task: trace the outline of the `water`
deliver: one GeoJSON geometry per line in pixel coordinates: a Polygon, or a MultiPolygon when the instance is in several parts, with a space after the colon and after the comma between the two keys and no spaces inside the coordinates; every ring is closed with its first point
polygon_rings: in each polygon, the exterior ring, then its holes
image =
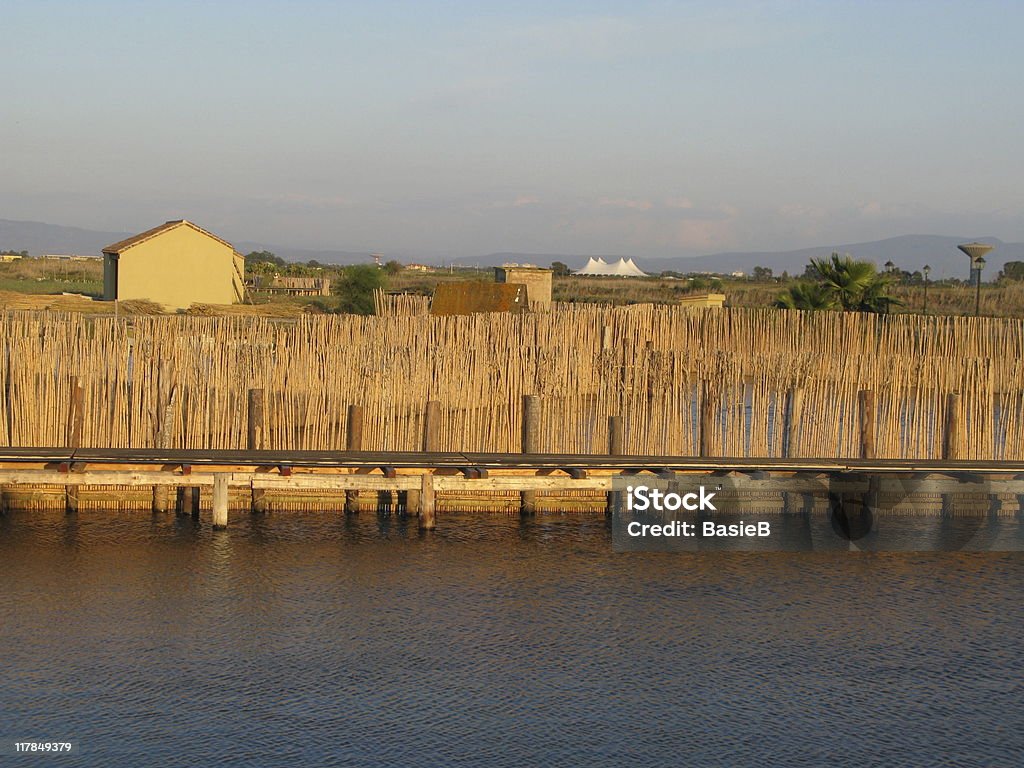
{"type": "Polygon", "coordinates": [[[2,765],[407,765],[515,766],[1020,765],[1024,747],[1024,610],[1024,557],[1019,553],[614,553],[603,516],[542,516],[527,522],[501,516],[441,516],[439,530],[426,536],[396,518],[317,515],[237,516],[230,530],[217,533],[171,516],[13,513],[0,518],[2,657],[0,673],[0,737],[77,740],[78,756],[0,757],[2,765]]]}

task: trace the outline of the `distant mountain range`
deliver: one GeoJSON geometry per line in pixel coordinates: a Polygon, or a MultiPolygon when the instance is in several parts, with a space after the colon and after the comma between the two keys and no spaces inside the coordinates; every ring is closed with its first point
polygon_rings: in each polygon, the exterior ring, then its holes
{"type": "MultiPolygon", "coordinates": [[[[1024,261],[1024,243],[1005,243],[995,237],[908,235],[878,241],[822,246],[782,252],[728,252],[688,258],[648,258],[633,256],[639,267],[651,274],[669,270],[683,272],[751,272],[755,266],[769,267],[778,275],[785,271],[795,275],[802,273],[810,258],[827,256],[833,251],[872,261],[879,267],[890,260],[900,269],[915,271],[928,263],[933,269],[933,280],[945,277],[968,277],[968,258],[956,249],[957,244],[975,240],[995,245],[985,270],[986,276],[994,276],[1006,261],[1024,261]]],[[[25,250],[32,254],[100,254],[102,248],[135,233],[99,231],[34,222],[0,219],[0,249],[25,250]]],[[[452,259],[458,265],[487,267],[510,263],[546,265],[559,260],[575,270],[581,268],[591,256],[601,256],[606,261],[615,261],[630,254],[571,254],[498,252],[474,257],[452,259]]],[[[242,253],[258,250],[268,250],[287,260],[304,262],[314,260],[327,264],[366,263],[372,254],[368,251],[320,250],[300,249],[258,242],[238,241],[233,244],[242,253]]],[[[394,258],[404,263],[417,262],[439,265],[450,262],[433,254],[388,253],[383,258],[394,258]]]]}

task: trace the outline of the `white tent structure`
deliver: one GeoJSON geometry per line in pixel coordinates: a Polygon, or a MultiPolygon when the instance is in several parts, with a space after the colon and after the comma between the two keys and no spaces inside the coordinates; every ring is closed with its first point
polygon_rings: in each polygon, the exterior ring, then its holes
{"type": "Polygon", "coordinates": [[[575,272],[576,275],[618,276],[623,277],[646,277],[647,275],[636,266],[632,259],[622,259],[612,264],[608,264],[601,257],[595,258],[591,257],[583,268],[575,272]]]}
{"type": "Polygon", "coordinates": [[[601,275],[608,274],[608,264],[600,257],[596,259],[591,257],[583,268],[573,273],[579,275],[601,275]]]}

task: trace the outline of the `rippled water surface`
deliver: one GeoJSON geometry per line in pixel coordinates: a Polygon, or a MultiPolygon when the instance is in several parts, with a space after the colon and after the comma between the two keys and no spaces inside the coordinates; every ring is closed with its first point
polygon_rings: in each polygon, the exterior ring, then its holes
{"type": "Polygon", "coordinates": [[[474,765],[701,766],[1021,765],[1024,752],[1024,554],[1011,553],[840,554],[834,553],[740,553],[614,554],[604,516],[518,518],[442,516],[439,530],[426,536],[395,518],[286,515],[237,519],[225,533],[195,526],[186,518],[81,513],[77,518],[48,513],[13,513],[0,518],[2,661],[0,668],[0,737],[77,739],[79,756],[0,757],[2,765],[474,765]]]}

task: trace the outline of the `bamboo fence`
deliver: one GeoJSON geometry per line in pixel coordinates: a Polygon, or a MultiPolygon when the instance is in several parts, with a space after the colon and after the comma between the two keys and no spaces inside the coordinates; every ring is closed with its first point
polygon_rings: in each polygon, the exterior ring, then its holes
{"type": "Polygon", "coordinates": [[[763,310],[699,310],[645,305],[621,308],[563,305],[543,314],[434,317],[421,315],[304,317],[293,323],[260,318],[151,317],[87,319],[80,315],[11,312],[0,317],[0,444],[8,446],[67,446],[68,410],[76,380],[83,390],[82,447],[155,447],[162,431],[165,448],[246,448],[248,390],[263,389],[267,448],[338,450],[346,446],[346,409],[351,403],[364,407],[363,448],[370,450],[415,450],[422,447],[424,403],[434,399],[441,407],[440,450],[519,452],[524,394],[541,397],[540,450],[555,453],[607,453],[609,415],[622,417],[626,454],[772,457],[783,455],[783,417],[789,393],[799,389],[802,406],[793,423],[789,456],[854,457],[860,450],[858,392],[873,391],[877,458],[942,458],[942,429],[951,401],[959,410],[959,458],[1024,460],[1024,321],[1000,319],[870,315],[763,310]]]}

